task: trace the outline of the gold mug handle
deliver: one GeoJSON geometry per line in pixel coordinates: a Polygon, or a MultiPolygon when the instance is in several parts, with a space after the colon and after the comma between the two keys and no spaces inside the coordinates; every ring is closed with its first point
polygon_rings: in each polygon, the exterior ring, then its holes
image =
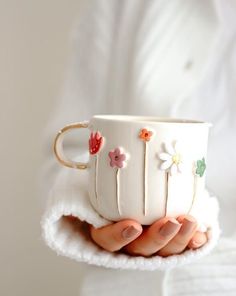
{"type": "Polygon", "coordinates": [[[73,129],[84,128],[88,128],[89,124],[89,122],[77,122],[79,123],[74,123],[67,125],[58,132],[54,141],[54,152],[56,157],[61,164],[67,167],[80,169],[84,169],[88,168],[88,163],[77,162],[70,159],[66,157],[66,156],[63,149],[63,143],[64,137],[66,133],[73,129]]]}

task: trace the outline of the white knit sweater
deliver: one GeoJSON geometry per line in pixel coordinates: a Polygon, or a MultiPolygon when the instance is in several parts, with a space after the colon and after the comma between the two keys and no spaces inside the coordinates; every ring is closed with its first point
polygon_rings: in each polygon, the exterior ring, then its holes
{"type": "MultiPolygon", "coordinates": [[[[236,9],[234,0],[227,1],[222,7],[222,1],[177,1],[147,1],[141,0],[119,1],[89,0],[82,10],[77,32],[73,36],[76,44],[75,57],[72,61],[64,94],[55,114],[55,120],[50,123],[47,144],[52,142],[55,132],[64,125],[70,122],[89,119],[92,114],[107,113],[117,113],[196,118],[213,122],[214,126],[211,132],[208,160],[208,187],[219,196],[221,205],[221,222],[223,233],[232,236],[221,240],[217,248],[210,255],[199,258],[208,253],[216,244],[219,234],[217,218],[218,207],[215,198],[208,197],[203,208],[205,223],[211,227],[212,233],[209,242],[202,248],[196,251],[187,251],[180,255],[167,258],[154,257],[150,258],[136,257],[104,251],[93,243],[87,234],[86,224],[80,223],[75,228],[65,222],[61,216],[72,214],[98,228],[111,222],[100,217],[90,205],[87,194],[87,173],[59,167],[50,150],[46,166],[48,184],[51,188],[46,210],[42,222],[43,234],[47,244],[58,253],[79,261],[91,264],[85,270],[86,275],[79,295],[93,295],[99,291],[101,295],[120,295],[120,285],[126,285],[122,295],[181,295],[236,295],[236,267],[235,237],[231,235],[235,228],[235,194],[236,158],[232,157],[236,142],[235,133],[236,121],[234,117],[236,109],[235,99],[236,67],[235,19],[232,13],[236,9]],[[131,280],[133,276],[138,277],[134,284],[131,280]],[[105,269],[101,266],[114,268],[105,269]]],[[[87,135],[83,134],[76,146],[79,152],[86,149],[87,135]]]]}
{"type": "Polygon", "coordinates": [[[49,201],[45,215],[42,221],[45,239],[49,246],[59,254],[64,255],[73,259],[91,264],[113,268],[128,269],[153,270],[159,269],[163,270],[168,268],[182,265],[190,262],[208,253],[215,245],[219,236],[219,228],[217,219],[218,215],[218,204],[215,198],[206,196],[204,204],[201,208],[201,218],[211,230],[208,243],[200,249],[195,251],[189,250],[182,254],[165,258],[158,256],[154,256],[150,258],[146,258],[141,256],[134,257],[121,253],[111,253],[100,248],[93,242],[88,235],[88,230],[83,223],[72,224],[64,220],[63,216],[73,215],[81,220],[98,227],[110,224],[111,222],[103,218],[94,210],[89,201],[88,190],[88,173],[85,171],[80,172],[65,168],[57,178],[56,182],[50,194],[49,201]]]}

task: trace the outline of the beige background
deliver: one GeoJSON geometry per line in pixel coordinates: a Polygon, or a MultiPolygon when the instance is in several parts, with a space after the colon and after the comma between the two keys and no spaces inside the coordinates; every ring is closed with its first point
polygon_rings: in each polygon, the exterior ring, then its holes
{"type": "Polygon", "coordinates": [[[0,245],[0,295],[4,296],[69,295],[79,295],[79,265],[72,261],[57,255],[45,246],[40,236],[40,228],[39,223],[42,210],[39,194],[37,190],[37,174],[43,158],[40,136],[52,109],[54,102],[60,91],[64,79],[65,67],[69,53],[69,33],[77,17],[80,6],[80,0],[4,0],[0,0],[0,87],[1,153],[0,166],[1,170],[0,245]]]}

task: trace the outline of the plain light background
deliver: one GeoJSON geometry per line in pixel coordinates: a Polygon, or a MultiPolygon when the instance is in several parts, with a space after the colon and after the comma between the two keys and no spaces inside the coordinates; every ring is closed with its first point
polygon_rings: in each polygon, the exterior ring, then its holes
{"type": "Polygon", "coordinates": [[[42,209],[37,185],[38,173],[43,159],[41,138],[42,132],[50,115],[56,99],[59,94],[63,84],[66,66],[70,52],[69,36],[79,11],[81,0],[60,0],[0,0],[0,97],[1,149],[0,158],[1,178],[0,189],[1,193],[0,220],[0,295],[5,296],[72,295],[78,295],[78,289],[80,274],[79,265],[63,257],[59,257],[47,247],[41,239],[40,220],[42,209]]]}

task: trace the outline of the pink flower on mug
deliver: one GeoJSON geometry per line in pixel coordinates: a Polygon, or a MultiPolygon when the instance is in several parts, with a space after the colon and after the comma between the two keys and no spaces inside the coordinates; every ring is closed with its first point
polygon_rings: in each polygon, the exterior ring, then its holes
{"type": "Polygon", "coordinates": [[[96,132],[94,135],[93,131],[90,136],[89,143],[89,151],[91,155],[97,154],[100,150],[102,146],[103,142],[103,138],[99,132],[96,132]]]}
{"type": "Polygon", "coordinates": [[[125,164],[126,156],[123,152],[122,154],[120,148],[116,148],[114,151],[110,151],[109,153],[110,161],[110,166],[112,167],[123,168],[125,164]]]}

